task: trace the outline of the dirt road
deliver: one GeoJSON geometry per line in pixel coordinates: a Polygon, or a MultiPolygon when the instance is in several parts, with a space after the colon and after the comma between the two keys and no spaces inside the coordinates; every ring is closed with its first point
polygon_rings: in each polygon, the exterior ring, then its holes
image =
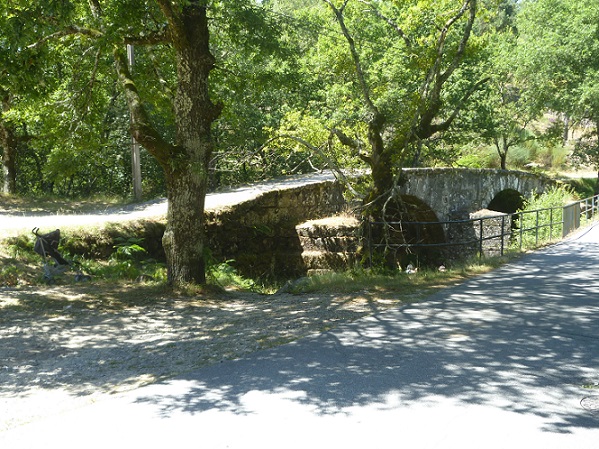
{"type": "MultiPolygon", "coordinates": [[[[6,237],[28,231],[37,226],[43,229],[52,229],[70,226],[83,226],[114,222],[119,222],[166,217],[167,210],[167,198],[161,198],[143,203],[95,211],[93,213],[79,214],[13,213],[9,210],[0,210],[0,238],[6,237]]],[[[270,181],[242,186],[208,194],[206,198],[206,210],[214,210],[230,207],[256,198],[270,191],[292,189],[311,184],[336,180],[331,172],[323,172],[305,175],[291,176],[270,181]]]]}

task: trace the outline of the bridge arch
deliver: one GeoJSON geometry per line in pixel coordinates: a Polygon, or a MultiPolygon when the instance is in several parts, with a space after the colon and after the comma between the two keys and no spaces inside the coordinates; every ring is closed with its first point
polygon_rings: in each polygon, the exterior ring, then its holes
{"type": "MultiPolygon", "coordinates": [[[[404,194],[401,198],[403,204],[406,209],[406,215],[401,230],[406,243],[413,244],[438,244],[447,243],[447,237],[444,229],[436,213],[429,204],[417,196],[404,194]]],[[[404,251],[397,255],[397,259],[404,268],[410,263],[418,266],[423,265],[427,265],[438,262],[438,255],[436,250],[430,248],[421,248],[415,247],[409,251],[404,251]]]]}
{"type": "Polygon", "coordinates": [[[508,214],[514,213],[523,208],[525,201],[525,197],[517,190],[509,188],[497,193],[489,203],[486,208],[487,209],[508,214]]]}
{"type": "Polygon", "coordinates": [[[424,200],[412,195],[401,195],[402,202],[406,208],[407,216],[403,220],[407,222],[413,222],[428,223],[427,225],[421,226],[409,226],[405,231],[409,239],[415,242],[428,243],[446,243],[446,237],[442,226],[434,224],[441,222],[434,211],[424,200]]]}

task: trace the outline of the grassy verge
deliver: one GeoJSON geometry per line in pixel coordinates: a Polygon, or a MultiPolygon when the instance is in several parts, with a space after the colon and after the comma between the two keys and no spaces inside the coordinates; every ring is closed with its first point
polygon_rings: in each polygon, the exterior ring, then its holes
{"type": "MultiPolygon", "coordinates": [[[[62,256],[72,264],[64,274],[52,276],[52,283],[63,285],[76,283],[90,278],[97,282],[128,282],[132,281],[164,283],[166,278],[165,266],[144,248],[143,238],[125,237],[132,231],[129,224],[120,227],[114,225],[101,230],[96,228],[76,229],[67,229],[59,250],[62,256]]],[[[52,267],[53,263],[50,258],[45,259],[34,251],[35,237],[32,233],[24,233],[14,237],[10,237],[0,241],[0,286],[7,286],[11,287],[31,285],[41,285],[47,282],[44,265],[52,267]]]]}
{"type": "Polygon", "coordinates": [[[576,194],[582,199],[588,198],[594,196],[597,185],[597,178],[570,178],[563,181],[567,184],[571,186],[576,194]]]}
{"type": "Polygon", "coordinates": [[[283,290],[291,293],[300,294],[305,293],[346,294],[358,292],[363,292],[400,295],[406,301],[430,293],[438,289],[457,284],[467,279],[490,271],[519,256],[512,254],[500,257],[482,259],[476,258],[464,262],[444,271],[439,271],[431,269],[423,269],[413,274],[397,271],[358,268],[342,272],[333,272],[300,279],[287,285],[283,290]]]}

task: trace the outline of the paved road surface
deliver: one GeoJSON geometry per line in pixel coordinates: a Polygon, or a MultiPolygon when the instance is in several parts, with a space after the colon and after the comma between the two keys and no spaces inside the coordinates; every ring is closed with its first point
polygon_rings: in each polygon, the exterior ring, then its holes
{"type": "Polygon", "coordinates": [[[143,388],[111,399],[0,434],[0,448],[261,448],[478,448],[596,449],[599,445],[599,225],[565,242],[528,255],[514,263],[433,296],[426,301],[387,311],[312,337],[241,359],[211,366],[173,380],[143,388]]]}
{"type": "MultiPolygon", "coordinates": [[[[167,211],[167,199],[159,199],[150,202],[117,208],[111,208],[91,214],[44,215],[36,214],[22,214],[0,213],[0,237],[14,234],[24,230],[28,231],[38,225],[43,231],[68,226],[81,226],[111,222],[119,222],[160,217],[165,216],[167,211]]],[[[208,194],[206,198],[206,210],[213,210],[231,206],[254,199],[265,193],[275,190],[289,189],[320,182],[335,180],[334,174],[326,172],[280,178],[265,182],[246,185],[218,192],[208,194]]]]}

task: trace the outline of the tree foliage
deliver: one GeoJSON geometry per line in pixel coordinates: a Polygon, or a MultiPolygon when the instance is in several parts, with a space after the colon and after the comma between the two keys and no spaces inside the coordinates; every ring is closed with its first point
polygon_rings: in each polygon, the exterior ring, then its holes
{"type": "Polygon", "coordinates": [[[110,161],[111,126],[122,113],[122,105],[126,103],[132,136],[145,147],[161,167],[164,173],[169,203],[166,232],[163,241],[166,253],[170,282],[205,282],[203,218],[204,201],[209,179],[208,173],[214,152],[213,126],[223,110],[223,103],[213,99],[218,83],[212,83],[210,77],[216,66],[218,45],[212,45],[210,22],[221,34],[221,41],[242,49],[271,45],[274,25],[254,2],[241,0],[224,2],[188,1],[73,1],[49,3],[42,2],[11,2],[7,17],[28,18],[22,23],[30,31],[22,33],[17,50],[45,51],[48,56],[43,60],[45,73],[53,73],[56,84],[46,97],[58,111],[42,122],[39,137],[48,136],[53,143],[60,140],[56,132],[68,134],[67,142],[50,149],[44,168],[51,178],[72,181],[87,159],[94,161],[110,161]],[[143,48],[134,74],[125,56],[125,44],[143,48]]]}
{"type": "Polygon", "coordinates": [[[599,116],[599,5],[584,0],[261,0],[54,0],[44,1],[0,0],[0,143],[3,191],[13,193],[87,195],[97,192],[126,195],[130,189],[130,140],[132,134],[145,147],[143,163],[145,194],[167,194],[171,208],[165,242],[172,282],[203,282],[203,203],[207,188],[320,169],[370,168],[373,183],[363,195],[365,213],[377,217],[402,215],[402,203],[393,193],[402,181],[402,167],[452,163],[465,141],[493,144],[504,168],[509,150],[532,137],[530,124],[549,111],[586,127],[575,152],[578,160],[599,166],[597,131],[599,116]],[[135,65],[130,68],[125,51],[127,44],[135,47],[135,65]]]}
{"type": "Polygon", "coordinates": [[[295,17],[306,17],[323,31],[311,39],[313,43],[304,54],[305,79],[316,88],[309,101],[298,110],[289,112],[280,131],[283,135],[301,132],[310,121],[312,131],[309,135],[319,137],[319,141],[310,143],[312,147],[327,152],[326,163],[337,160],[354,165],[357,159],[372,171],[373,186],[365,201],[369,213],[380,215],[401,176],[401,166],[423,160],[423,149],[449,129],[467,103],[470,96],[485,82],[473,72],[468,72],[466,62],[476,53],[476,39],[472,33],[477,11],[477,2],[468,0],[463,2],[439,1],[400,2],[334,1],[322,0],[307,10],[302,8],[294,10],[295,17]],[[299,119],[296,124],[291,122],[294,117],[299,119]],[[317,121],[306,119],[317,116],[317,121]]]}
{"type": "Polygon", "coordinates": [[[518,62],[516,73],[521,83],[526,89],[529,100],[540,112],[551,111],[563,114],[571,120],[583,125],[586,130],[580,138],[575,153],[578,160],[592,164],[599,170],[599,151],[597,147],[597,133],[599,122],[599,4],[582,0],[526,0],[522,5],[517,19],[518,39],[515,51],[518,62]]]}

